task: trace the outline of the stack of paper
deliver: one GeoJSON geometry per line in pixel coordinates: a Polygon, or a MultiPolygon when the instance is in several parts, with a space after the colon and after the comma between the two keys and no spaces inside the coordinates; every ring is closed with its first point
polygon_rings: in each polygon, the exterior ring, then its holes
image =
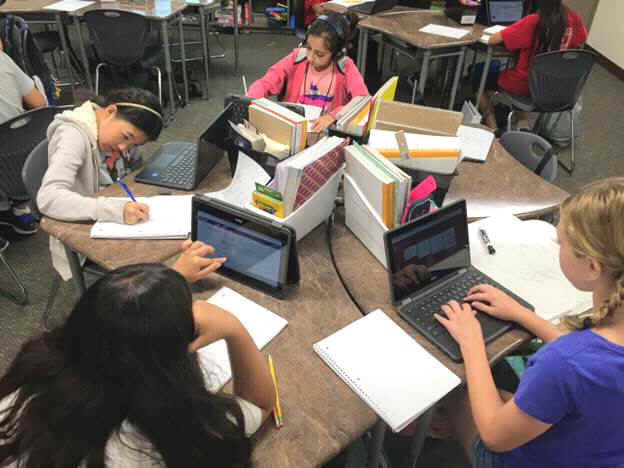
{"type": "MultiPolygon", "coordinates": [[[[236,316],[247,330],[260,350],[285,328],[288,322],[281,317],[230,289],[223,286],[219,291],[207,301],[224,309],[236,316]]],[[[220,340],[198,350],[198,354],[208,389],[214,392],[219,390],[232,376],[230,361],[225,340],[220,340]]]]}
{"type": "Polygon", "coordinates": [[[499,215],[469,224],[470,251],[472,264],[481,271],[533,305],[537,314],[546,320],[555,320],[564,315],[581,313],[592,307],[592,293],[577,290],[564,276],[559,265],[559,247],[556,240],[556,228],[552,225],[540,220],[522,221],[511,215],[499,215]],[[496,250],[496,254],[490,255],[478,235],[478,229],[484,229],[496,250]]]}
{"type": "Polygon", "coordinates": [[[268,186],[281,194],[283,203],[284,218],[294,211],[317,192],[333,174],[337,172],[344,164],[344,146],[347,140],[337,137],[325,137],[298,154],[281,162],[277,166],[274,178],[268,186]]]}
{"type": "Polygon", "coordinates": [[[380,87],[373,97],[372,102],[372,109],[371,114],[369,118],[368,128],[369,132],[375,125],[380,106],[382,101],[394,101],[395,96],[398,82],[398,76],[394,76],[389,79],[386,83],[380,87]]]}
{"type": "MultiPolygon", "coordinates": [[[[406,204],[411,186],[411,178],[397,167],[387,161],[381,154],[355,143],[345,149],[346,173],[360,190],[367,202],[382,221],[386,228],[391,229],[401,224],[401,217],[406,204]]],[[[350,207],[345,206],[348,214],[350,207]]],[[[380,243],[383,239],[378,239],[380,243]]]]}
{"type": "Polygon", "coordinates": [[[137,202],[144,203],[149,206],[149,220],[132,225],[98,221],[93,226],[90,233],[90,238],[133,239],[167,239],[186,238],[191,229],[192,207],[192,195],[185,195],[181,196],[171,196],[137,197],[137,202]]]}
{"type": "Polygon", "coordinates": [[[346,133],[357,136],[361,136],[367,132],[371,107],[371,96],[356,96],[338,112],[336,126],[337,130],[346,133]]]}
{"type": "Polygon", "coordinates": [[[254,101],[249,107],[249,122],[260,134],[264,134],[279,143],[288,146],[291,155],[299,152],[305,148],[307,137],[307,121],[305,117],[278,104],[265,98],[261,98],[254,101]]]}
{"type": "Polygon", "coordinates": [[[395,131],[371,129],[368,145],[375,149],[398,165],[408,168],[443,174],[452,174],[460,160],[460,139],[456,137],[426,135],[410,133],[404,133],[407,149],[407,154],[401,154],[395,131]]]}
{"type": "Polygon", "coordinates": [[[461,159],[485,162],[490,150],[495,135],[492,131],[463,125],[459,125],[457,136],[459,137],[461,146],[461,159]]]}
{"type": "Polygon", "coordinates": [[[381,310],[377,309],[313,345],[314,350],[333,371],[396,432],[401,430],[432,406],[460,383],[460,379],[406,333],[381,310]]]}

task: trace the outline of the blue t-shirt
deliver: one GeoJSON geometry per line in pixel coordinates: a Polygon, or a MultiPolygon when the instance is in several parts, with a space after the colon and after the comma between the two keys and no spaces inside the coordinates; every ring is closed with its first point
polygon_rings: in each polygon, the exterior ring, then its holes
{"type": "Polygon", "coordinates": [[[590,330],[571,332],[541,348],[529,361],[514,398],[516,405],[529,415],[553,426],[535,439],[513,450],[502,454],[506,468],[535,467],[624,468],[624,351],[624,347],[610,342],[590,330]]]}

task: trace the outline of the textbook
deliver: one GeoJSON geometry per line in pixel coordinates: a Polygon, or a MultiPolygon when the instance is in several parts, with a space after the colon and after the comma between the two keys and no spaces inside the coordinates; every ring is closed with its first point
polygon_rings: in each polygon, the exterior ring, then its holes
{"type": "Polygon", "coordinates": [[[371,96],[356,96],[349,101],[341,110],[337,115],[337,120],[335,125],[337,130],[352,135],[359,136],[363,136],[368,129],[371,106],[371,96]]]}
{"type": "Polygon", "coordinates": [[[137,202],[148,204],[150,211],[148,220],[132,225],[98,221],[91,227],[90,238],[127,239],[184,239],[191,230],[192,195],[183,195],[179,196],[167,195],[165,196],[143,197],[136,197],[137,202]]]}
{"type": "Polygon", "coordinates": [[[368,145],[376,150],[397,165],[413,169],[442,174],[452,174],[460,161],[461,149],[460,137],[455,136],[440,136],[411,133],[404,133],[405,141],[408,149],[407,154],[401,154],[395,131],[387,130],[371,129],[368,145]]]}
{"type": "Polygon", "coordinates": [[[269,100],[265,98],[253,100],[253,102],[249,107],[249,122],[260,134],[264,134],[281,144],[288,146],[291,155],[301,151],[306,147],[307,133],[307,121],[305,117],[275,102],[269,100]]]}
{"type": "Polygon", "coordinates": [[[405,332],[381,310],[377,309],[313,345],[313,349],[330,368],[395,432],[399,432],[461,383],[460,379],[405,332]]]}
{"type": "Polygon", "coordinates": [[[382,101],[394,101],[395,96],[398,83],[398,75],[390,78],[387,82],[382,85],[373,97],[372,102],[373,103],[368,125],[368,131],[375,127],[376,121],[381,105],[382,101]]]}
{"type": "MultiPolygon", "coordinates": [[[[219,306],[236,316],[247,330],[258,348],[262,349],[286,327],[288,322],[283,318],[227,287],[223,287],[206,302],[219,306]]],[[[198,350],[198,355],[207,386],[210,391],[218,391],[231,379],[232,375],[227,347],[225,340],[220,340],[198,350]]]]}

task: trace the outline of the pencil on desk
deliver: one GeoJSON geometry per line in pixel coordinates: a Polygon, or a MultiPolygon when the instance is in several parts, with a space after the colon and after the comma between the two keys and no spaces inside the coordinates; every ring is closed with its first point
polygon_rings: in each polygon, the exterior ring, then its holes
{"type": "Polygon", "coordinates": [[[268,358],[269,366],[274,385],[276,397],[274,412],[274,417],[276,420],[276,427],[279,428],[283,425],[283,420],[279,398],[279,395],[276,376],[271,355],[269,355],[268,358]]]}

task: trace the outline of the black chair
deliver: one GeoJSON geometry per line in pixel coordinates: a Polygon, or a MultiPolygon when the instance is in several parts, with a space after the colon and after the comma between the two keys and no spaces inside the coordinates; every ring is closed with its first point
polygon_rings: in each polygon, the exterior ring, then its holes
{"type": "Polygon", "coordinates": [[[96,67],[95,80],[95,92],[99,95],[99,74],[101,66],[108,65],[126,70],[130,67],[138,64],[145,70],[153,69],[157,72],[158,88],[158,94],[159,100],[162,106],[162,76],[161,69],[157,65],[161,56],[161,46],[150,46],[150,40],[149,21],[142,15],[126,11],[116,10],[93,10],[85,12],[84,17],[95,52],[100,61],[96,67]]]}
{"type": "Polygon", "coordinates": [[[503,134],[499,140],[502,146],[517,160],[529,169],[551,183],[556,177],[557,173],[557,156],[553,154],[552,146],[545,139],[538,135],[529,132],[521,131],[508,131],[503,134]]]}
{"type": "Polygon", "coordinates": [[[570,113],[571,151],[570,166],[565,166],[560,160],[559,162],[566,171],[571,174],[575,166],[575,142],[574,121],[572,113],[593,65],[595,54],[588,50],[576,49],[569,49],[539,54],[535,57],[529,71],[529,82],[530,96],[522,97],[499,91],[496,97],[497,101],[512,108],[508,118],[507,126],[510,131],[513,112],[517,110],[528,112],[550,113],[566,111],[570,113]]]}

